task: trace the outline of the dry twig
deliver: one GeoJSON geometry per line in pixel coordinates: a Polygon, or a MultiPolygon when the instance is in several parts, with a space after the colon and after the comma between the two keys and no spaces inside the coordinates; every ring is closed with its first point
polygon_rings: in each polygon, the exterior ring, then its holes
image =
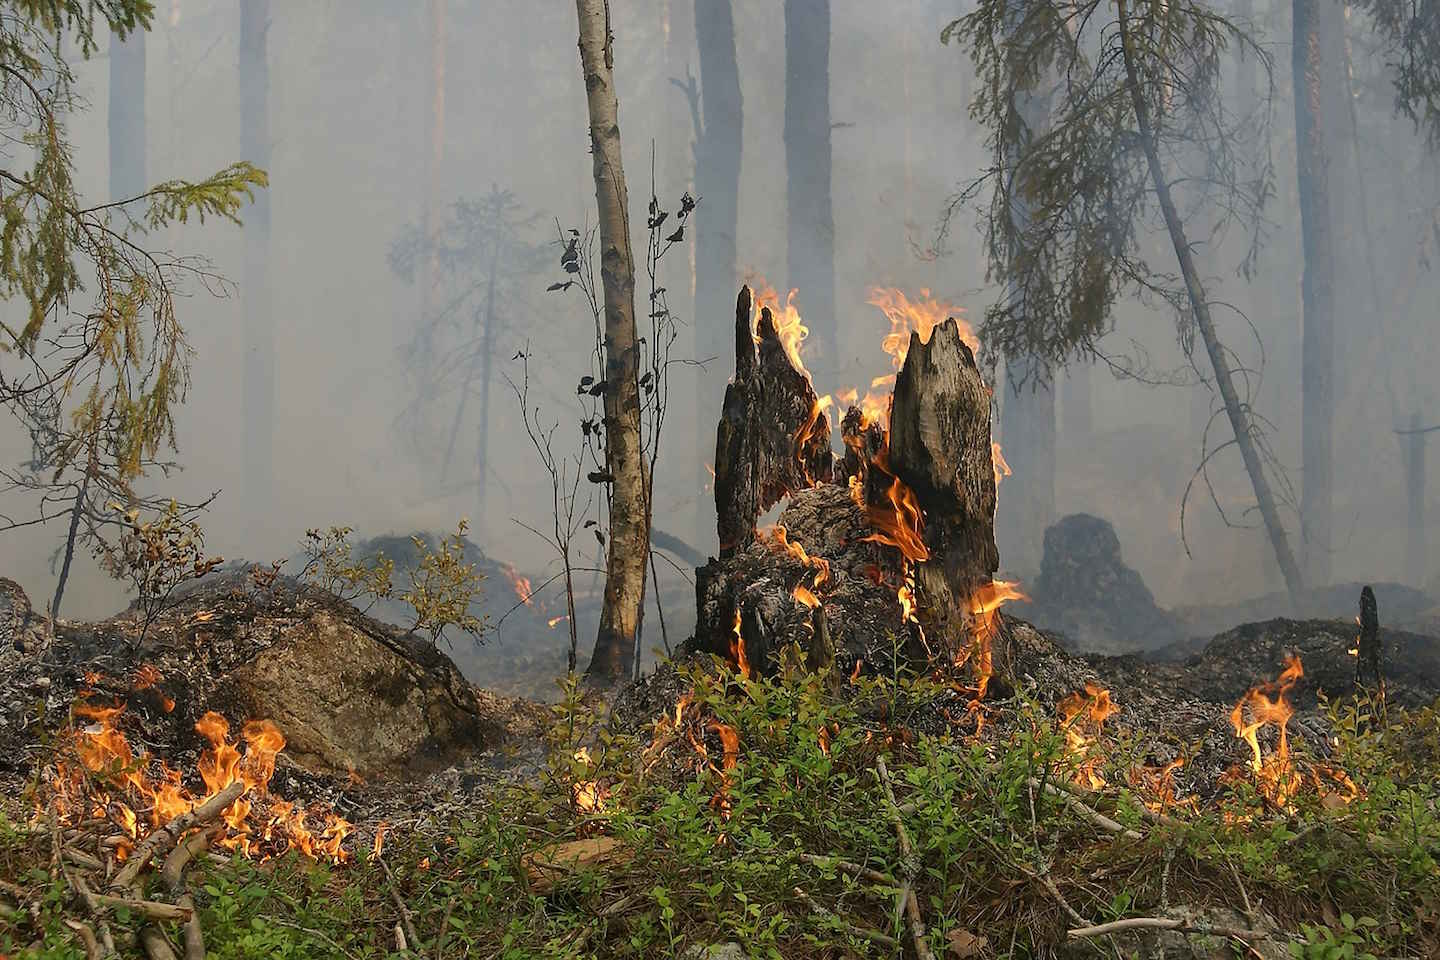
{"type": "Polygon", "coordinates": [[[1230,937],[1247,941],[1272,939],[1273,935],[1266,931],[1205,925],[1191,924],[1173,918],[1140,917],[1118,920],[1098,925],[1069,929],[1068,936],[1073,939],[1099,937],[1136,929],[1154,929],[1171,930],[1182,933],[1207,936],[1230,937]]]}
{"type": "Polygon", "coordinates": [[[1083,818],[1107,832],[1133,840],[1143,839],[1141,834],[1096,811],[1085,803],[1077,796],[1050,783],[1042,784],[1034,778],[1030,778],[1030,785],[1060,799],[1071,806],[1083,818]]]}
{"type": "Polygon", "coordinates": [[[115,875],[110,884],[111,889],[124,889],[131,886],[152,857],[171,848],[185,832],[192,827],[208,824],[215,819],[247,789],[243,781],[236,781],[216,795],[190,812],[178,816],[163,827],[153,831],[141,842],[123,868],[115,875]]]}
{"type": "Polygon", "coordinates": [[[413,944],[415,949],[419,949],[421,941],[415,930],[409,909],[399,894],[392,871],[383,858],[376,858],[387,878],[390,896],[398,911],[400,923],[397,927],[397,948],[401,953],[406,952],[406,942],[413,944]]]}
{"type": "Polygon", "coordinates": [[[799,887],[794,887],[793,891],[797,897],[809,907],[812,912],[819,916],[832,918],[842,931],[851,935],[896,949],[900,944],[895,938],[880,931],[854,925],[842,919],[832,911],[824,907],[815,901],[799,887]]]}
{"type": "Polygon", "coordinates": [[[876,757],[876,768],[887,799],[887,809],[896,831],[902,856],[905,862],[904,878],[900,899],[909,920],[909,924],[917,955],[922,960],[933,960],[924,923],[913,888],[914,852],[899,811],[886,765],[883,757],[876,757]]]}

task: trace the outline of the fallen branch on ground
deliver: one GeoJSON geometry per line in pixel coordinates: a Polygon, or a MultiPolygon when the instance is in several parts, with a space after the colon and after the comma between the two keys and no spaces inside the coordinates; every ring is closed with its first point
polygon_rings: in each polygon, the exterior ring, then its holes
{"type": "Polygon", "coordinates": [[[1178,919],[1149,917],[1123,919],[1093,926],[1070,929],[1066,932],[1071,939],[1099,937],[1136,929],[1160,929],[1195,935],[1229,937],[1245,940],[1274,940],[1274,935],[1266,931],[1205,925],[1189,924],[1178,919]]]}
{"type": "Polygon", "coordinates": [[[889,775],[883,757],[876,757],[876,768],[887,799],[887,811],[896,830],[902,856],[906,865],[900,898],[909,920],[909,925],[917,956],[922,960],[933,960],[923,919],[913,887],[914,852],[898,808],[889,775]]]}

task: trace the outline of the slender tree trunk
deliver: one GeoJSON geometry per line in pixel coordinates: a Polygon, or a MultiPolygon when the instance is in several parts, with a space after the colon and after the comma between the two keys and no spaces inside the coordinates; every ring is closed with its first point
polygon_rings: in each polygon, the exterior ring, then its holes
{"type": "Polygon", "coordinates": [[[1026,359],[1015,359],[1006,364],[1006,381],[1000,413],[1002,453],[1013,472],[1004,482],[997,496],[996,534],[1002,562],[1008,572],[1031,574],[1038,572],[1041,565],[1045,529],[1055,520],[1056,418],[1055,394],[1051,385],[1033,382],[1034,366],[1026,359]]]}
{"type": "MultiPolygon", "coordinates": [[[[436,263],[433,239],[439,223],[436,182],[443,160],[444,148],[445,90],[446,0],[428,0],[428,50],[426,77],[428,108],[425,113],[425,147],[422,155],[420,180],[419,227],[424,248],[417,265],[417,316],[413,324],[403,324],[396,333],[399,344],[414,344],[410,362],[414,375],[420,378],[422,394],[428,392],[436,359],[430,323],[434,306],[436,263]]],[[[445,468],[437,471],[432,462],[422,465],[421,487],[434,492],[444,481],[445,468]]],[[[428,418],[422,406],[420,417],[422,428],[428,418]]]]}
{"type": "MultiPolygon", "coordinates": [[[[248,515],[253,521],[268,514],[273,495],[273,434],[275,378],[275,348],[269,272],[271,223],[270,190],[258,191],[244,222],[244,269],[241,293],[244,322],[244,351],[242,393],[243,484],[248,515]]],[[[267,48],[271,0],[241,0],[240,72],[241,108],[241,152],[244,159],[267,171],[271,164],[268,101],[269,78],[267,48]]]]}
{"type": "Polygon", "coordinates": [[[112,34],[109,55],[109,96],[108,119],[110,176],[111,201],[132,198],[146,190],[146,59],[145,30],[136,29],[123,40],[112,34]]]}
{"type": "Polygon", "coordinates": [[[615,683],[628,676],[645,593],[648,543],[645,464],[641,442],[638,372],[639,351],[634,311],[634,263],[628,223],[628,198],[622,163],[609,6],[606,0],[576,0],[580,55],[587,96],[597,205],[605,323],[605,388],[604,399],[606,463],[612,486],[609,539],[604,600],[595,648],[586,676],[591,683],[615,683]]]}
{"type": "Polygon", "coordinates": [[[1222,397],[1243,462],[1250,477],[1264,523],[1286,582],[1292,604],[1298,606],[1304,589],[1304,581],[1289,544],[1254,438],[1247,410],[1241,403],[1235,387],[1227,356],[1218,338],[1202,283],[1161,163],[1147,103],[1136,70],[1128,27],[1128,0],[1116,0],[1124,65],[1142,147],[1182,275],[1195,321],[1210,358],[1218,389],[1222,397]]]}
{"type": "Polygon", "coordinates": [[[784,118],[787,189],[787,286],[797,288],[800,311],[807,319],[813,347],[807,360],[817,383],[833,383],[839,372],[837,317],[835,313],[834,230],[831,188],[832,159],[829,69],[831,16],[830,0],[785,0],[786,84],[784,118]]]}
{"type": "Polygon", "coordinates": [[[1330,580],[1332,536],[1333,431],[1335,363],[1334,279],[1335,269],[1328,175],[1328,155],[1323,118],[1321,4],[1331,0],[1293,0],[1293,66],[1298,187],[1304,257],[1302,290],[1303,326],[1302,355],[1302,554],[1307,581],[1321,586],[1330,580]]]}
{"type": "Polygon", "coordinates": [[[1427,554],[1424,509],[1425,477],[1425,447],[1428,435],[1422,430],[1419,414],[1412,414],[1408,425],[1409,433],[1401,437],[1403,448],[1402,453],[1406,476],[1407,518],[1406,570],[1404,580],[1423,590],[1427,585],[1427,554]]]}
{"type": "Polygon", "coordinates": [[[59,619],[62,600],[70,571],[81,517],[84,511],[91,472],[87,470],[83,476],[72,507],[64,554],[49,612],[49,617],[52,624],[59,619]]]}
{"type": "Polygon", "coordinates": [[[484,531],[486,509],[490,397],[496,334],[496,285],[500,252],[498,238],[492,254],[488,283],[485,313],[485,327],[482,340],[481,355],[479,424],[477,442],[477,529],[484,531]]]}
{"type": "MultiPolygon", "coordinates": [[[[733,350],[733,318],[730,307],[736,295],[738,207],[741,166],[743,107],[736,52],[731,0],[694,0],[694,17],[699,59],[703,123],[695,150],[695,183],[701,206],[695,211],[695,302],[696,360],[716,359],[697,375],[696,481],[696,490],[709,490],[713,482],[713,443],[706,440],[719,418],[725,360],[733,350]]],[[[712,496],[701,496],[698,505],[695,544],[702,552],[717,549],[715,516],[712,496]]]]}
{"type": "Polygon", "coordinates": [[[1060,432],[1069,447],[1087,443],[1094,429],[1093,400],[1091,395],[1094,366],[1090,361],[1081,359],[1065,368],[1063,402],[1061,408],[1061,425],[1060,432]]]}
{"type": "MultiPolygon", "coordinates": [[[[1008,571],[1030,573],[1040,570],[1044,535],[1055,514],[1056,408],[1053,384],[1040,381],[1041,370],[1026,357],[1007,358],[1004,390],[1000,413],[1002,451],[1013,472],[1002,494],[998,494],[995,525],[1000,556],[1008,571]]],[[[1005,175],[1015,184],[1017,169],[1024,163],[1031,139],[1049,126],[1049,98],[1029,88],[1011,91],[1019,128],[1005,175]]],[[[1012,189],[1008,212],[1018,236],[1024,236],[1032,217],[1022,190],[1012,189]]],[[[1007,302],[1016,310],[1024,313],[1023,289],[1013,285],[1006,292],[1007,302]]],[[[1007,32],[1012,34],[1021,14],[1018,3],[1006,10],[1007,32]]]]}

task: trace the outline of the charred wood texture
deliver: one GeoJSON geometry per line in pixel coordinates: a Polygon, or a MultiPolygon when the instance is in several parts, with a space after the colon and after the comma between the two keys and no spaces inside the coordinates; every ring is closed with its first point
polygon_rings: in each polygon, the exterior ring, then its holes
{"type": "Polygon", "coordinates": [[[833,457],[829,445],[830,425],[808,376],[793,365],[779,337],[771,310],[763,307],[754,336],[751,331],[752,294],[748,286],[741,289],[736,306],[735,334],[736,374],[726,393],[717,435],[714,486],[721,557],[726,558],[747,547],[754,540],[757,518],[791,492],[809,487],[817,480],[831,477],[833,457]]]}
{"type": "Polygon", "coordinates": [[[953,318],[935,328],[928,343],[913,333],[902,370],[897,375],[892,406],[889,463],[894,472],[914,493],[925,516],[924,539],[931,558],[917,565],[916,581],[920,591],[922,618],[930,632],[944,636],[955,650],[962,641],[961,631],[968,630],[968,600],[983,586],[990,583],[999,562],[993,527],[996,496],[991,440],[990,395],[969,348],[963,341],[953,318]]]}
{"type": "Polygon", "coordinates": [[[858,660],[876,671],[941,657],[957,661],[975,637],[975,597],[983,595],[999,562],[993,534],[995,491],[990,438],[990,394],[954,320],[936,327],[928,343],[913,335],[893,396],[890,427],[852,407],[841,421],[844,452],[837,462],[829,449],[830,425],[805,372],[792,363],[765,309],[752,335],[750,290],[741,289],[736,315],[736,372],[717,431],[716,496],[721,556],[697,571],[697,645],[746,669],[767,670],[794,643],[803,661],[853,670],[858,660]],[[788,496],[788,504],[773,529],[756,531],[757,517],[788,496]]]}

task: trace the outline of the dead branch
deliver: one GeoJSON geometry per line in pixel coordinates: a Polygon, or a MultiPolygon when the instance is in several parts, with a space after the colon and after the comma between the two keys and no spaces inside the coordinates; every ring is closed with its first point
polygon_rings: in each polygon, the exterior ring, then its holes
{"type": "Polygon", "coordinates": [[[1073,939],[1100,937],[1135,929],[1158,929],[1203,936],[1229,937],[1248,941],[1273,939],[1274,935],[1266,931],[1186,923],[1178,919],[1150,917],[1140,917],[1118,920],[1098,925],[1069,929],[1066,934],[1073,939]]]}
{"type": "Polygon", "coordinates": [[[101,909],[126,909],[153,920],[168,921],[188,921],[193,911],[171,904],[157,901],[103,894],[95,894],[92,899],[101,909]]]}
{"type": "Polygon", "coordinates": [[[392,871],[383,858],[376,858],[387,879],[390,896],[398,911],[400,922],[396,929],[397,933],[397,947],[401,953],[406,952],[406,939],[418,949],[421,941],[415,930],[409,909],[399,894],[392,871]]]}
{"type": "Polygon", "coordinates": [[[164,887],[172,896],[180,894],[184,888],[184,872],[194,857],[208,848],[220,831],[217,826],[194,834],[181,843],[167,856],[161,871],[161,879],[164,887]]]}
{"type": "Polygon", "coordinates": [[[898,886],[898,881],[892,876],[877,870],[847,861],[828,856],[822,856],[805,853],[801,853],[796,856],[800,861],[823,868],[832,866],[855,877],[891,886],[898,886]]]}
{"type": "Polygon", "coordinates": [[[898,948],[900,942],[889,935],[879,931],[854,925],[842,919],[832,911],[824,907],[815,901],[799,887],[794,887],[793,891],[797,897],[808,906],[810,910],[818,916],[832,918],[842,931],[851,935],[893,948],[898,948]]]}
{"type": "Polygon", "coordinates": [[[925,926],[913,888],[913,873],[915,869],[914,851],[899,812],[889,775],[883,757],[877,757],[876,768],[887,799],[887,811],[896,830],[902,856],[905,862],[904,877],[901,895],[903,906],[909,920],[909,925],[917,956],[922,960],[933,960],[933,954],[929,947],[925,926]]]}
{"type": "Polygon", "coordinates": [[[148,925],[140,931],[139,937],[149,960],[179,960],[168,940],[154,925],[148,925]]]}
{"type": "Polygon", "coordinates": [[[243,781],[236,781],[216,795],[190,812],[180,815],[163,827],[152,832],[139,845],[125,865],[111,881],[109,888],[122,890],[131,886],[152,857],[172,847],[183,833],[191,827],[208,824],[214,820],[247,789],[243,781]]]}
{"type": "Polygon", "coordinates": [[[1039,789],[1066,802],[1084,819],[1112,834],[1121,836],[1133,840],[1140,840],[1144,837],[1138,832],[1126,827],[1085,804],[1080,798],[1047,782],[1042,785],[1036,778],[1030,778],[1029,783],[1032,788],[1039,789]]]}
{"type": "Polygon", "coordinates": [[[82,922],[67,918],[64,922],[66,926],[74,932],[80,939],[85,949],[87,960],[99,960],[102,956],[101,948],[94,933],[88,925],[82,922]]]}
{"type": "Polygon", "coordinates": [[[206,953],[204,938],[198,911],[195,910],[193,898],[187,891],[177,902],[179,906],[191,911],[190,919],[184,924],[183,930],[184,952],[184,960],[204,960],[206,953]]]}

